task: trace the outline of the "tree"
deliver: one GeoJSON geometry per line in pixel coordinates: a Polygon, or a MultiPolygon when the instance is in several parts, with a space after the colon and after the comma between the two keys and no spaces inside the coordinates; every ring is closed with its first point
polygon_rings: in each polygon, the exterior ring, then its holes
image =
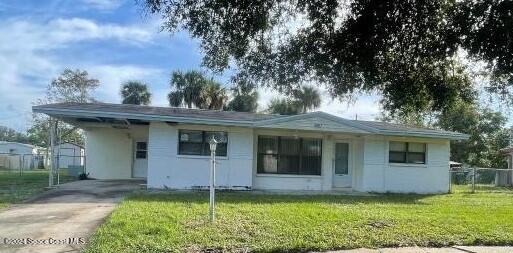
{"type": "Polygon", "coordinates": [[[267,111],[275,114],[290,115],[304,113],[308,112],[317,108],[321,105],[321,99],[319,91],[313,87],[309,86],[304,86],[297,89],[292,90],[291,95],[286,98],[278,99],[273,99],[268,106],[267,111]]]}
{"type": "Polygon", "coordinates": [[[217,110],[221,110],[225,107],[228,97],[226,93],[226,89],[221,87],[221,84],[216,82],[212,80],[207,80],[206,84],[202,89],[200,95],[200,104],[197,106],[201,109],[217,110]]]}
{"type": "Polygon", "coordinates": [[[226,109],[231,111],[248,112],[256,112],[258,105],[258,101],[259,95],[255,88],[252,84],[245,82],[239,82],[236,86],[232,88],[232,92],[234,95],[233,99],[229,102],[226,109]]]}
{"type": "Polygon", "coordinates": [[[89,78],[87,71],[77,70],[66,69],[57,78],[52,80],[47,89],[47,93],[44,102],[48,103],[63,102],[75,102],[80,103],[95,102],[91,94],[99,85],[99,81],[97,79],[89,78]]]}
{"type": "Polygon", "coordinates": [[[23,143],[29,143],[28,137],[26,135],[15,130],[4,126],[0,126],[0,141],[16,142],[23,143]]]}
{"type": "Polygon", "coordinates": [[[178,107],[185,106],[188,108],[198,107],[202,102],[201,92],[207,81],[201,72],[195,71],[189,71],[184,73],[180,71],[176,71],[172,73],[171,84],[172,91],[168,95],[170,105],[178,107]]]}
{"type": "Polygon", "coordinates": [[[469,134],[470,139],[451,143],[451,159],[469,164],[475,166],[497,168],[505,168],[507,165],[503,155],[498,152],[509,145],[510,130],[505,127],[507,120],[500,112],[494,112],[487,108],[480,108],[476,105],[462,102],[459,102],[453,107],[441,114],[436,125],[445,130],[454,131],[469,134]]]}
{"type": "Polygon", "coordinates": [[[221,87],[221,84],[211,79],[207,79],[201,72],[195,71],[189,71],[184,73],[180,71],[176,71],[172,73],[171,84],[172,90],[168,95],[170,105],[178,107],[184,106],[188,108],[213,109],[219,110],[223,109],[227,101],[226,89],[221,87]]]}
{"type": "Polygon", "coordinates": [[[293,99],[294,97],[294,102],[296,103],[299,108],[299,112],[301,113],[305,113],[309,111],[320,107],[321,103],[321,99],[319,91],[315,88],[311,86],[304,86],[299,89],[295,90],[293,90],[292,95],[293,99]]]}
{"type": "MultiPolygon", "coordinates": [[[[215,71],[221,71],[235,64],[238,75],[242,75],[259,85],[266,85],[288,93],[299,83],[314,81],[325,85],[331,95],[340,98],[360,92],[379,91],[383,98],[383,105],[390,112],[407,106],[417,111],[443,111],[457,101],[473,101],[474,87],[463,78],[451,79],[459,51],[466,52],[469,61],[480,60],[485,62],[492,81],[488,90],[495,92],[508,92],[513,83],[513,31],[511,27],[513,2],[506,0],[459,1],[449,0],[417,1],[370,0],[340,1],[336,0],[320,1],[307,0],[297,1],[286,1],[270,0],[266,1],[188,0],[167,1],[155,0],[145,0],[144,5],[149,12],[162,15],[163,29],[172,32],[182,29],[188,30],[193,37],[199,39],[204,54],[203,64],[215,71]]],[[[469,77],[468,69],[460,73],[463,77],[469,77]]]]}
{"type": "Polygon", "coordinates": [[[295,102],[289,99],[285,98],[275,98],[270,101],[270,102],[266,111],[272,114],[289,115],[293,115],[301,113],[299,108],[295,102]]]}
{"type": "MultiPolygon", "coordinates": [[[[89,77],[87,71],[65,69],[57,78],[52,80],[48,86],[45,98],[37,100],[35,104],[43,104],[61,102],[72,102],[81,103],[96,102],[91,93],[99,86],[99,80],[89,77]]],[[[39,114],[33,114],[33,126],[27,130],[29,140],[33,144],[41,146],[49,146],[49,132],[51,119],[47,116],[39,114]]],[[[65,142],[67,141],[83,145],[84,141],[84,137],[82,131],[68,124],[61,122],[58,126],[58,131],[61,136],[61,141],[65,142]]]]}
{"type": "Polygon", "coordinates": [[[151,100],[151,94],[148,90],[147,85],[141,82],[137,81],[126,81],[122,86],[120,91],[122,98],[122,104],[150,105],[151,100]]]}

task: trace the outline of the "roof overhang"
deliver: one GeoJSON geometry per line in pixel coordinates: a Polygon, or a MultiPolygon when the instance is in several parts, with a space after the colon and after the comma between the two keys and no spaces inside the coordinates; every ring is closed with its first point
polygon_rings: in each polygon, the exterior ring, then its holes
{"type": "Polygon", "coordinates": [[[181,117],[158,115],[141,114],[133,113],[105,112],[83,110],[61,109],[33,107],[33,112],[38,113],[43,113],[53,117],[60,118],[66,117],[71,118],[88,118],[92,119],[105,118],[111,118],[120,120],[131,119],[147,121],[152,121],[175,122],[191,124],[220,125],[252,127],[253,122],[249,121],[239,121],[216,119],[205,119],[181,117]]]}
{"type": "MultiPolygon", "coordinates": [[[[99,122],[97,124],[112,123],[113,127],[126,125],[129,126],[131,121],[137,120],[142,121],[156,121],[189,124],[232,126],[255,128],[272,128],[274,124],[315,117],[323,118],[354,129],[356,130],[350,133],[361,134],[413,137],[426,138],[433,138],[453,140],[465,140],[469,138],[469,135],[455,132],[439,131],[424,132],[416,130],[400,130],[381,129],[369,126],[353,121],[345,119],[323,112],[314,112],[305,114],[286,116],[277,118],[255,121],[202,118],[162,115],[158,115],[135,113],[129,113],[102,111],[60,108],[43,107],[33,106],[33,112],[38,113],[43,113],[75,125],[81,123],[76,119],[88,119],[99,122]],[[114,119],[120,122],[126,123],[116,124],[103,119],[114,119]]],[[[319,128],[314,131],[327,132],[325,129],[319,128]]],[[[298,127],[289,129],[299,130],[303,130],[299,125],[298,127]]],[[[332,133],[337,131],[328,131],[332,133]]],[[[305,130],[313,130],[310,128],[305,130]]]]}

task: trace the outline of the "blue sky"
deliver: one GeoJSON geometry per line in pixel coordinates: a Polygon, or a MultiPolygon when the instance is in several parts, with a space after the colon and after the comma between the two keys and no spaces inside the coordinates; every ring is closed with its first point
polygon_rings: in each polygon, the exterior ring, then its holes
{"type": "MultiPolygon", "coordinates": [[[[186,31],[171,35],[165,32],[159,32],[160,21],[158,17],[143,14],[133,0],[90,0],[0,1],[0,78],[0,124],[22,131],[31,126],[31,106],[34,101],[44,96],[45,89],[49,82],[65,68],[79,68],[88,71],[91,77],[99,79],[100,85],[94,95],[99,101],[120,103],[119,88],[121,83],[128,80],[140,80],[148,83],[150,90],[153,94],[152,105],[167,106],[166,96],[169,91],[169,78],[172,70],[188,70],[193,69],[207,71],[201,68],[201,52],[197,41],[191,39],[186,31]]],[[[355,103],[343,103],[329,99],[326,95],[320,110],[353,119],[356,113],[359,119],[374,119],[378,113],[377,96],[360,96],[355,103]]],[[[260,104],[262,109],[275,94],[268,90],[260,90],[260,104]]],[[[226,83],[228,74],[213,77],[226,83]]]]}

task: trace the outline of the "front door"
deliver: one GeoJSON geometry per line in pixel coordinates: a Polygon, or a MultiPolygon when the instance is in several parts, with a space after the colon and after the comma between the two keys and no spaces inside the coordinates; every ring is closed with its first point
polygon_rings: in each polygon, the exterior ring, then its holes
{"type": "Polygon", "coordinates": [[[134,142],[134,158],[132,176],[135,178],[146,178],[147,176],[147,163],[148,165],[147,158],[148,154],[147,149],[147,141],[145,140],[139,140],[134,142]]]}
{"type": "Polygon", "coordinates": [[[351,171],[350,148],[350,142],[336,142],[334,150],[333,169],[333,187],[339,188],[344,187],[351,187],[351,171]]]}

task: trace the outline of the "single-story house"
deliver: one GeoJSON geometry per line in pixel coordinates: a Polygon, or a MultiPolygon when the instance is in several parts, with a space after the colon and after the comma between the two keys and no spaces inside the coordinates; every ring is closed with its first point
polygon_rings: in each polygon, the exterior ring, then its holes
{"type": "Polygon", "coordinates": [[[430,129],[412,128],[399,125],[372,121],[349,120],[321,112],[289,116],[239,112],[98,103],[60,103],[34,106],[33,112],[43,113],[84,129],[86,136],[86,169],[92,178],[110,179],[146,178],[148,188],[189,189],[207,188],[209,183],[209,140],[213,137],[220,141],[216,153],[217,161],[216,182],[217,188],[238,189],[320,191],[348,190],[366,192],[441,193],[448,192],[450,141],[469,138],[466,134],[430,129]]]}
{"type": "Polygon", "coordinates": [[[70,166],[83,166],[84,164],[84,159],[85,153],[84,148],[80,145],[73,143],[68,142],[64,142],[58,145],[57,144],[57,148],[59,156],[59,167],[62,168],[67,168],[70,166]]]}
{"type": "Polygon", "coordinates": [[[45,158],[45,149],[29,144],[14,142],[4,141],[0,141],[0,168],[14,170],[31,170],[46,165],[44,164],[45,158]]]}

